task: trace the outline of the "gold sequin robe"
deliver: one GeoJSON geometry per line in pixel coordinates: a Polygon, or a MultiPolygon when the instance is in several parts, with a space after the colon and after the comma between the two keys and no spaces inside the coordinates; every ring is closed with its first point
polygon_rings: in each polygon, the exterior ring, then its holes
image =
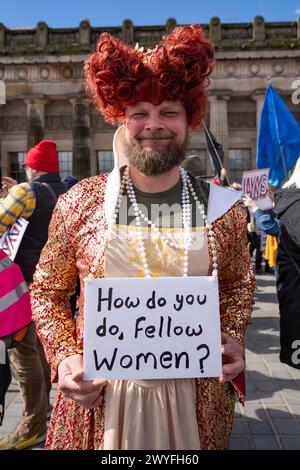
{"type": "MultiPolygon", "coordinates": [[[[75,324],[70,312],[69,297],[76,284],[76,278],[78,274],[81,282],[91,273],[96,277],[104,277],[104,262],[107,243],[107,224],[104,208],[104,199],[107,176],[101,175],[84,180],[59,198],[49,229],[49,239],[42,252],[31,290],[33,314],[39,335],[45,347],[47,358],[51,366],[53,382],[57,381],[57,368],[59,363],[68,356],[83,352],[83,296],[81,293],[79,317],[75,324]]],[[[221,322],[222,330],[243,344],[246,327],[249,323],[253,304],[253,293],[255,285],[247,248],[245,210],[237,203],[222,216],[215,220],[212,225],[215,236],[218,256],[221,322]]],[[[99,449],[103,446],[104,429],[105,403],[97,409],[87,410],[58,391],[48,431],[46,447],[53,450],[80,449],[99,449]]],[[[217,379],[196,379],[196,409],[200,440],[202,449],[227,449],[232,426],[236,393],[242,401],[244,393],[231,383],[220,384],[217,379]]],[[[212,269],[212,258],[210,252],[210,274],[212,269]]]]}

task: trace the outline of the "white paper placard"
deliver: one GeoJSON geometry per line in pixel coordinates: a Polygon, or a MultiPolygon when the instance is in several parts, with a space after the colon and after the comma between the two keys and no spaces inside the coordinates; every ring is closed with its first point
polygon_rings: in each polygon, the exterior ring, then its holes
{"type": "Polygon", "coordinates": [[[175,278],[166,277],[158,278],[124,278],[87,280],[85,288],[84,355],[84,381],[98,378],[115,379],[145,379],[199,377],[220,377],[222,368],[218,284],[217,279],[210,276],[175,278]]]}
{"type": "Polygon", "coordinates": [[[264,210],[272,208],[273,204],[271,200],[269,194],[268,179],[270,168],[260,169],[246,171],[243,172],[242,181],[242,190],[244,194],[248,196],[256,202],[260,210],[264,210]]]}
{"type": "Polygon", "coordinates": [[[238,191],[234,189],[226,187],[221,187],[213,183],[210,183],[210,190],[209,195],[208,208],[207,219],[210,224],[220,217],[230,209],[242,196],[242,191],[238,191]]]}

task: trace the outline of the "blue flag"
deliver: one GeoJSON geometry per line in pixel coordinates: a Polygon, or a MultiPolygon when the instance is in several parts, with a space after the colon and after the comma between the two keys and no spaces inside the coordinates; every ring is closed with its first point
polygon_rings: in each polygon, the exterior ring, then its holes
{"type": "Polygon", "coordinates": [[[300,154],[300,129],[295,119],[282,99],[269,83],[267,89],[261,114],[258,134],[257,149],[257,168],[270,168],[269,178],[269,182],[272,186],[279,187],[282,182],[288,176],[287,173],[295,164],[300,154]]]}

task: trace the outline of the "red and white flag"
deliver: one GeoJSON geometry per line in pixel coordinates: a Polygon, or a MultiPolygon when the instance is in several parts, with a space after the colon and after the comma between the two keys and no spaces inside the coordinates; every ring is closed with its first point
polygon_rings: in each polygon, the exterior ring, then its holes
{"type": "Polygon", "coordinates": [[[20,217],[13,226],[0,237],[0,247],[11,260],[14,261],[16,255],[22,239],[26,229],[29,222],[25,218],[20,217]]]}

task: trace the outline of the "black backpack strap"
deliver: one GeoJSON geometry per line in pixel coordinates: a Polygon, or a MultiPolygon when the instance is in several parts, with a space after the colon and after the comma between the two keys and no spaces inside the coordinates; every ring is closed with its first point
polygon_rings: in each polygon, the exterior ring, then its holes
{"type": "Polygon", "coordinates": [[[48,183],[42,182],[41,184],[48,189],[48,190],[51,194],[55,205],[56,205],[58,197],[57,196],[53,189],[48,183]]]}
{"type": "Polygon", "coordinates": [[[34,181],[32,184],[33,189],[34,187],[34,185],[39,184],[37,185],[42,185],[47,188],[47,189],[50,193],[52,197],[54,203],[54,207],[56,205],[58,197],[53,189],[48,183],[44,182],[40,182],[34,181]]]}

